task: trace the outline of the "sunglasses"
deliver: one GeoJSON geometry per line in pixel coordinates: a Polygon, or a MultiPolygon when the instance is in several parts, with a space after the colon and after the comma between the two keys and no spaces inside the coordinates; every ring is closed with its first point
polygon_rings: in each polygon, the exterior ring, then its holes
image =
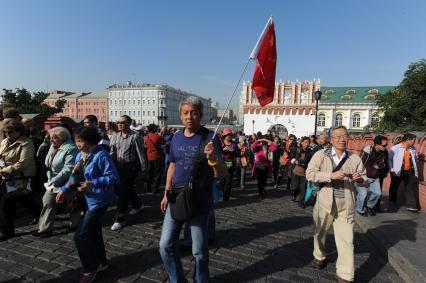
{"type": "Polygon", "coordinates": [[[389,144],[384,144],[383,146],[383,144],[380,146],[387,147],[388,145],[389,144]]]}
{"type": "Polygon", "coordinates": [[[126,122],[120,121],[118,121],[117,124],[126,124],[126,122]]]}

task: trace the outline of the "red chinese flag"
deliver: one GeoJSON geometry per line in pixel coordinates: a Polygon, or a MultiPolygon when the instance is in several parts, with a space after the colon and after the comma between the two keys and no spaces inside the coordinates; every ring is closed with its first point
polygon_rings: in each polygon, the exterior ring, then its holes
{"type": "Polygon", "coordinates": [[[257,97],[259,102],[262,107],[272,102],[274,97],[276,66],[277,57],[276,48],[276,42],[273,19],[270,17],[255,47],[252,52],[250,57],[257,60],[252,83],[252,87],[257,97]]]}

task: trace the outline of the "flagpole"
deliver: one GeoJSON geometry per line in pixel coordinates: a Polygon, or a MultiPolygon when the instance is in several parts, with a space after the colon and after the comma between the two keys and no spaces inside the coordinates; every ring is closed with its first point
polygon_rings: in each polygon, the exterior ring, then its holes
{"type": "Polygon", "coordinates": [[[235,94],[236,90],[237,90],[239,85],[246,70],[250,61],[252,58],[249,57],[249,58],[243,69],[240,77],[238,81],[228,102],[224,112],[223,113],[214,132],[214,134],[212,138],[213,141],[215,137],[225,115],[235,94]]]}

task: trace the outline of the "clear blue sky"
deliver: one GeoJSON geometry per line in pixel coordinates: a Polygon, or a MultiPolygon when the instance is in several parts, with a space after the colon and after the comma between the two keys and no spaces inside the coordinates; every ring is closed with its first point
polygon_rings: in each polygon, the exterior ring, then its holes
{"type": "MultiPolygon", "coordinates": [[[[278,55],[277,80],[309,80],[319,76],[323,85],[338,86],[395,85],[401,81],[404,72],[410,63],[426,57],[426,0],[398,0],[308,1],[302,0],[286,1],[282,0],[270,1],[160,1],[125,1],[77,0],[69,1],[45,0],[33,1],[11,0],[0,0],[0,88],[12,88],[22,86],[32,91],[55,89],[78,91],[103,91],[108,85],[132,80],[156,83],[166,83],[216,100],[223,104],[231,92],[240,72],[268,18],[272,13],[275,21],[278,55]]],[[[251,79],[254,63],[251,64],[244,78],[251,79]]]]}

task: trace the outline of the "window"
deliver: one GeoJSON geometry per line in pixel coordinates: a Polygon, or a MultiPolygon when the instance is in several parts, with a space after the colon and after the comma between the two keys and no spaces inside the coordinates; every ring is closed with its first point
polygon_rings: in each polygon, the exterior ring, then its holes
{"type": "Polygon", "coordinates": [[[145,111],[142,111],[142,116],[145,116],[145,111]]]}
{"type": "Polygon", "coordinates": [[[138,116],[140,116],[140,111],[138,111],[138,116]]]}
{"type": "Polygon", "coordinates": [[[142,104],[144,105],[145,104],[145,100],[143,100],[142,104]]]}
{"type": "Polygon", "coordinates": [[[342,114],[338,113],[337,115],[336,113],[335,120],[335,126],[342,126],[343,117],[342,114]]]}
{"type": "Polygon", "coordinates": [[[150,100],[147,100],[148,106],[150,104],[150,100]]]}
{"type": "Polygon", "coordinates": [[[155,116],[155,111],[153,111],[152,114],[152,116],[156,117],[155,116]]]}
{"type": "Polygon", "coordinates": [[[150,116],[150,111],[147,111],[147,115],[150,116]]]}
{"type": "Polygon", "coordinates": [[[138,100],[138,105],[140,105],[140,100],[138,100]]]}
{"type": "Polygon", "coordinates": [[[371,120],[371,124],[377,124],[379,121],[379,116],[377,112],[374,112],[372,115],[371,120]]]}
{"type": "Polygon", "coordinates": [[[317,126],[324,127],[325,125],[325,115],[324,113],[320,113],[318,116],[318,119],[317,126]]]}
{"type": "Polygon", "coordinates": [[[352,127],[357,128],[361,127],[360,126],[360,121],[361,119],[360,114],[354,114],[352,120],[352,127]]]}

